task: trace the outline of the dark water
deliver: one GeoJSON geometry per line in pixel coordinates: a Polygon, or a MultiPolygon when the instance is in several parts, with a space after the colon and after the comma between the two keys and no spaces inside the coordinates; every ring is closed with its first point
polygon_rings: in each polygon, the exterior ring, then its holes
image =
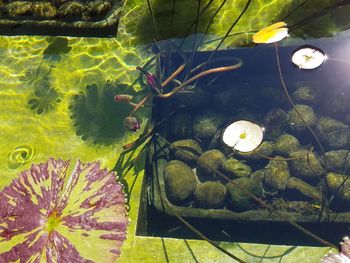
{"type": "MultiPolygon", "coordinates": [[[[153,115],[155,123],[162,123],[155,128],[161,135],[171,142],[183,139],[193,139],[199,143],[203,150],[218,149],[224,152],[227,158],[234,157],[251,168],[251,174],[244,177],[251,178],[254,171],[265,171],[265,176],[260,182],[265,193],[259,197],[271,205],[278,199],[291,204],[292,208],[273,207],[279,211],[299,213],[297,221],[301,226],[322,238],[335,243],[343,236],[349,233],[350,219],[336,220],[338,213],[346,214],[350,210],[349,201],[338,192],[348,192],[347,175],[347,158],[349,147],[349,126],[350,78],[349,71],[350,65],[348,61],[350,49],[348,36],[308,41],[296,41],[288,46],[262,45],[252,48],[245,48],[214,52],[196,52],[193,57],[192,68],[208,60],[224,58],[228,61],[211,64],[207,68],[226,66],[240,58],[243,62],[243,66],[235,70],[203,77],[194,83],[195,87],[186,88],[169,99],[163,100],[155,100],[153,115]],[[270,141],[274,146],[280,135],[290,134],[300,142],[300,149],[311,149],[322,171],[320,175],[313,178],[307,176],[298,170],[299,163],[292,164],[288,159],[288,176],[298,178],[319,191],[328,201],[332,199],[327,209],[333,216],[327,219],[328,212],[323,211],[322,222],[318,222],[317,216],[312,220],[303,218],[303,215],[319,215],[322,208],[322,201],[303,196],[299,193],[283,189],[271,189],[266,176],[271,170],[266,170],[271,164],[271,160],[264,158],[254,160],[227,150],[220,143],[220,137],[225,127],[234,121],[243,119],[252,121],[264,127],[264,141],[270,141]],[[321,66],[312,70],[301,70],[290,62],[294,51],[305,45],[310,45],[323,51],[328,57],[321,66]],[[298,105],[306,105],[312,109],[317,119],[316,123],[310,124],[312,132],[305,127],[301,131],[295,130],[290,115],[293,109],[292,103],[298,105]],[[214,119],[221,118],[214,136],[200,136],[192,129],[199,118],[205,118],[209,116],[214,119]],[[267,120],[269,112],[276,109],[286,112],[286,123],[279,131],[275,131],[272,123],[267,120]],[[341,168],[336,168],[330,160],[325,167],[323,159],[324,153],[342,150],[347,154],[341,161],[341,168]],[[335,172],[342,181],[337,192],[330,188],[327,176],[330,172],[335,172]],[[323,133],[321,128],[316,128],[321,118],[333,119],[338,125],[324,128],[328,131],[323,133]],[[305,88],[315,96],[306,98],[297,94],[305,88]],[[180,115],[189,116],[190,122],[173,121],[180,115]],[[338,124],[343,127],[345,132],[340,132],[338,124]],[[294,208],[300,203],[304,208],[294,208]],[[277,55],[281,66],[278,70],[277,55]],[[286,98],[291,95],[292,102],[286,98]],[[283,89],[283,80],[287,91],[283,89]],[[282,74],[282,81],[279,73],[279,69],[282,74]],[[176,125],[184,125],[181,129],[176,125]],[[345,138],[344,143],[338,141],[345,138]],[[225,94],[224,99],[219,94],[225,94]],[[324,137],[327,132],[330,137],[324,137]]],[[[250,218],[225,220],[219,214],[215,220],[215,209],[211,209],[211,217],[196,215],[192,217],[182,210],[178,214],[184,216],[189,223],[213,240],[299,245],[320,245],[320,243],[294,228],[283,219],[273,216],[259,220],[250,218]]],[[[152,203],[152,198],[158,191],[153,182],[157,176],[154,170],[150,169],[148,173],[150,192],[144,188],[145,199],[151,199],[143,204],[147,214],[147,222],[140,224],[139,235],[184,238],[198,238],[193,232],[183,225],[171,211],[164,211],[152,203]]],[[[162,61],[166,78],[183,62],[182,57],[175,53],[162,61]]],[[[194,210],[200,206],[193,195],[184,202],[172,202],[179,207],[194,210]]],[[[252,208],[237,209],[227,199],[217,210],[231,210],[239,214],[252,208]]],[[[308,158],[304,163],[307,169],[315,169],[308,158]]],[[[282,154],[276,150],[268,155],[272,158],[282,154]]],[[[188,77],[185,72],[177,77],[182,81],[188,77]]],[[[266,211],[266,207],[256,206],[255,211],[266,211]]],[[[227,186],[227,181],[223,182],[216,177],[208,181],[220,181],[227,186]]],[[[175,159],[170,153],[167,160],[175,159]]],[[[169,191],[166,187],[165,193],[169,198],[169,191]]],[[[292,150],[283,157],[290,157],[292,150]]],[[[186,57],[191,57],[191,53],[186,53],[186,57]]],[[[308,118],[305,114],[301,113],[304,119],[308,118]]],[[[154,162],[160,156],[155,155],[154,162]]],[[[237,175],[230,179],[238,179],[237,175]]],[[[200,183],[206,181],[199,179],[200,183]]]]}

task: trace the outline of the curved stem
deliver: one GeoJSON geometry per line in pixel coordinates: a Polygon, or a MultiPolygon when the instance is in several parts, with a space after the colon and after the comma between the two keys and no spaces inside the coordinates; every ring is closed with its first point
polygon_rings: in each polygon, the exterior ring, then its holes
{"type": "Polygon", "coordinates": [[[213,68],[214,69],[209,69],[199,73],[188,80],[184,82],[179,86],[175,88],[170,92],[165,94],[159,94],[158,97],[163,98],[168,98],[172,96],[173,95],[192,82],[202,77],[215,73],[219,73],[233,70],[239,68],[243,65],[243,61],[240,59],[239,58],[239,62],[236,64],[229,66],[213,68]]]}

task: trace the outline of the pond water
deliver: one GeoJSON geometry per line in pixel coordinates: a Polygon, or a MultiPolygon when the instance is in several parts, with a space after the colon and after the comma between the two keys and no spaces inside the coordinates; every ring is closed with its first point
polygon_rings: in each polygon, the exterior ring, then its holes
{"type": "MultiPolygon", "coordinates": [[[[130,209],[131,224],[138,236],[175,237],[181,239],[207,239],[195,230],[216,241],[319,246],[336,245],[349,232],[350,212],[349,154],[350,96],[349,86],[350,24],[347,15],[350,10],[350,1],[245,1],[239,0],[209,1],[145,1],[131,0],[125,1],[116,36],[109,38],[58,36],[1,36],[0,89],[0,189],[5,189],[21,172],[30,168],[32,164],[45,163],[49,158],[87,162],[99,161],[102,167],[116,172],[127,196],[126,202],[130,209]],[[253,36],[260,30],[281,20],[287,24],[276,29],[288,28],[289,35],[275,43],[254,43],[253,36]],[[142,191],[134,190],[135,181],[145,170],[142,191]],[[231,124],[235,125],[228,137],[230,144],[223,138],[231,124]],[[303,49],[302,62],[292,62],[303,49]],[[138,210],[139,194],[142,201],[138,210]],[[309,63],[313,69],[304,69],[309,63]]],[[[0,247],[8,235],[0,221],[0,247]]],[[[6,250],[10,249],[10,243],[6,243],[6,250]]]]}

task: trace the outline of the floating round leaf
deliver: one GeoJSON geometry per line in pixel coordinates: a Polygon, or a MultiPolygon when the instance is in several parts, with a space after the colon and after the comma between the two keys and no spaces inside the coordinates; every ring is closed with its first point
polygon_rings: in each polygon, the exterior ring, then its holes
{"type": "Polygon", "coordinates": [[[23,172],[9,185],[0,192],[0,262],[114,262],[120,253],[120,248],[125,238],[125,234],[128,223],[123,186],[116,182],[115,172],[110,172],[105,169],[101,170],[98,162],[82,164],[79,160],[75,166],[70,168],[70,161],[49,159],[48,162],[37,165],[32,165],[30,169],[23,172]]]}
{"type": "Polygon", "coordinates": [[[322,64],[326,58],[325,54],[321,49],[311,46],[302,46],[293,52],[292,59],[293,64],[300,68],[301,69],[314,69],[322,65],[322,64]]]}
{"type": "Polygon", "coordinates": [[[261,43],[274,43],[279,41],[283,39],[288,36],[288,28],[284,27],[287,25],[285,22],[278,22],[262,29],[255,34],[253,36],[253,42],[258,44],[261,43]]]}
{"type": "Polygon", "coordinates": [[[225,144],[241,152],[249,152],[257,148],[261,143],[263,139],[263,128],[258,125],[252,122],[244,120],[240,120],[231,124],[224,130],[222,139],[225,144]]]}

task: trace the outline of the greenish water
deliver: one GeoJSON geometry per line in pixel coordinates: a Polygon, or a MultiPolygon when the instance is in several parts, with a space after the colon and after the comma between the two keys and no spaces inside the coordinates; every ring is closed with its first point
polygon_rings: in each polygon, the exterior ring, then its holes
{"type": "MultiPolygon", "coordinates": [[[[116,38],[107,39],[91,38],[31,36],[1,36],[0,41],[0,168],[0,189],[7,185],[23,170],[29,168],[32,163],[44,162],[50,157],[66,159],[79,159],[84,162],[101,160],[103,167],[112,169],[121,153],[123,145],[136,139],[140,133],[127,132],[123,125],[124,118],[129,114],[131,108],[114,103],[114,95],[123,93],[133,95],[138,101],[149,92],[134,81],[140,76],[135,67],[144,65],[153,55],[150,51],[149,47],[153,40],[159,40],[161,46],[167,47],[169,39],[174,39],[179,43],[183,37],[189,36],[184,48],[191,51],[193,39],[198,40],[205,33],[199,50],[230,49],[253,46],[252,41],[253,33],[277,21],[285,21],[292,27],[291,36],[280,45],[292,45],[302,38],[310,39],[345,35],[350,24],[346,18],[350,10],[350,5],[332,8],[322,13],[323,8],[342,1],[284,1],[280,0],[268,1],[245,1],[239,0],[217,1],[175,1],[156,0],[151,2],[154,19],[150,16],[147,1],[130,0],[125,2],[116,38]],[[218,46],[225,35],[229,36],[218,46]],[[203,11],[197,22],[195,18],[203,11]]],[[[151,116],[151,107],[145,107],[140,110],[141,131],[151,116]]],[[[256,53],[260,50],[257,46],[256,53]]]]}

